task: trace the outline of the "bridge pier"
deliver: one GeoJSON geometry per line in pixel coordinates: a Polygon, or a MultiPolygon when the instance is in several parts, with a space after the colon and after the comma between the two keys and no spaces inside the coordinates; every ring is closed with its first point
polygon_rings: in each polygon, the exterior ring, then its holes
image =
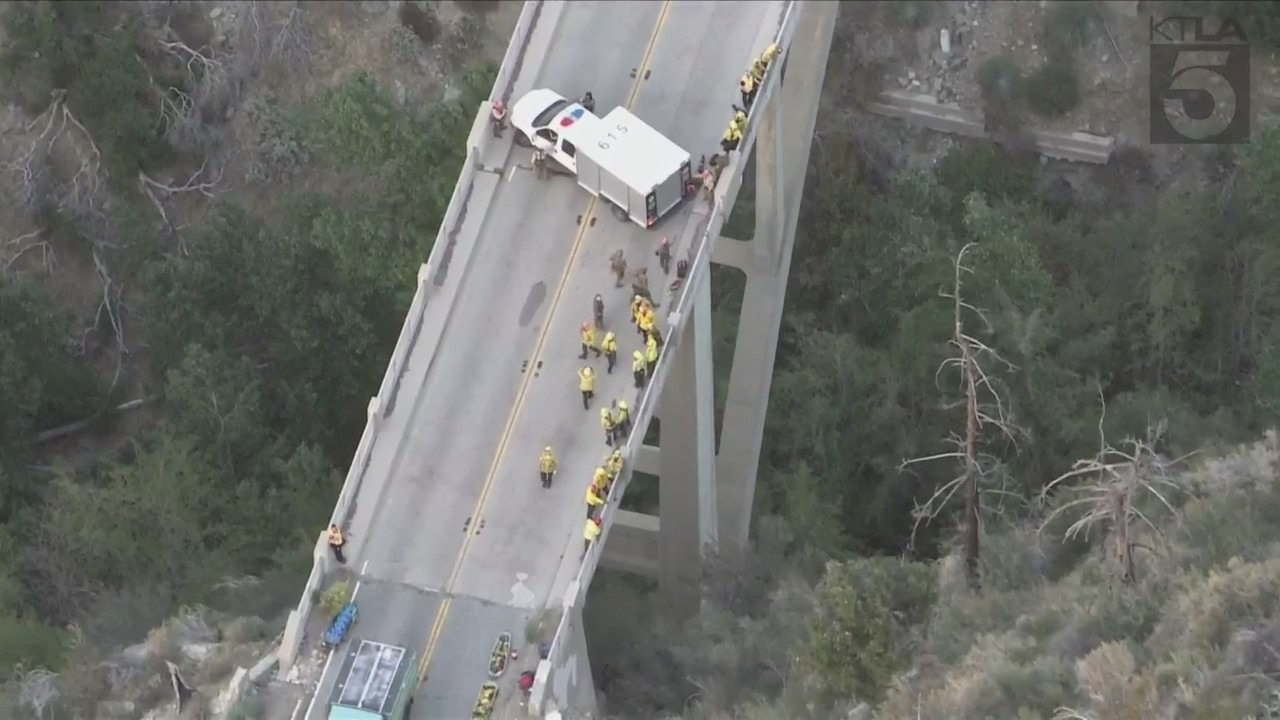
{"type": "Polygon", "coordinates": [[[600,717],[583,622],[581,606],[586,594],[575,583],[567,594],[561,623],[557,637],[566,640],[555,644],[551,656],[539,662],[531,696],[544,699],[539,708],[542,717],[563,720],[589,720],[600,717]]]}
{"type": "Polygon", "coordinates": [[[659,540],[660,556],[660,584],[679,612],[696,612],[700,593],[701,561],[704,548],[717,544],[717,528],[715,465],[714,384],[712,357],[710,282],[709,277],[689,288],[696,296],[682,332],[668,339],[673,345],[672,365],[661,398],[662,417],[659,486],[660,512],[659,540]]]}

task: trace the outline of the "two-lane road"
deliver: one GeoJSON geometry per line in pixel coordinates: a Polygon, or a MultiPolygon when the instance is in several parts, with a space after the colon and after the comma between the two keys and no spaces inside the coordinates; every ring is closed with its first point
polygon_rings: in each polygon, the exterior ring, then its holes
{"type": "MultiPolygon", "coordinates": [[[[642,345],[628,320],[629,289],[614,289],[607,256],[622,247],[632,268],[647,264],[656,297],[664,281],[653,254],[659,236],[679,237],[689,211],[683,207],[650,232],[619,221],[567,176],[537,183],[528,167],[527,150],[513,148],[486,216],[425,384],[401,389],[410,415],[405,441],[350,564],[362,569],[358,636],[419,651],[419,669],[425,683],[418,693],[413,717],[446,720],[469,717],[497,632],[508,631],[523,646],[526,623],[549,604],[555,605],[575,573],[582,550],[583,494],[593,471],[607,452],[597,414],[602,404],[621,397],[636,405],[627,358],[642,345]],[[619,334],[620,367],[609,377],[602,359],[589,361],[599,374],[596,405],[584,412],[577,389],[578,326],[591,316],[591,298],[604,294],[607,324],[619,334]],[[554,488],[544,491],[537,482],[536,457],[543,446],[553,445],[561,462],[554,488]]],[[[737,96],[736,79],[759,49],[763,23],[773,23],[778,9],[773,3],[641,2],[572,2],[565,5],[545,61],[524,66],[538,77],[520,86],[551,88],[570,97],[591,89],[601,115],[622,104],[696,156],[713,152],[737,96]]],[[[504,679],[503,698],[512,698],[515,675],[534,666],[534,653],[529,648],[504,679]]],[[[332,663],[310,720],[320,720],[339,663],[332,663]]]]}

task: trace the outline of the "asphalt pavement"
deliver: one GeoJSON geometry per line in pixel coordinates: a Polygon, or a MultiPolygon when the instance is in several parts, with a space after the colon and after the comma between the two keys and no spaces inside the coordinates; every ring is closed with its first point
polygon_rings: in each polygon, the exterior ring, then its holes
{"type": "MultiPolygon", "coordinates": [[[[648,266],[654,295],[660,298],[665,281],[653,253],[661,236],[679,237],[689,209],[681,208],[651,231],[617,219],[567,176],[535,181],[524,148],[510,151],[454,302],[454,309],[424,383],[402,386],[402,404],[391,418],[404,423],[406,435],[389,467],[390,477],[377,500],[361,497],[366,521],[352,530],[350,567],[360,568],[360,621],[352,636],[405,646],[421,654],[426,681],[417,696],[413,717],[446,720],[469,717],[497,634],[507,630],[522,645],[527,622],[549,604],[555,607],[577,570],[585,511],[583,496],[593,471],[608,452],[598,420],[601,404],[622,397],[636,407],[627,358],[643,345],[628,321],[629,288],[615,289],[607,257],[623,247],[630,267],[648,266]],[[591,317],[591,300],[598,292],[604,295],[607,325],[619,334],[619,368],[607,376],[603,359],[588,361],[598,372],[596,405],[584,412],[577,388],[579,325],[591,317]],[[535,470],[539,453],[549,444],[561,463],[553,488],[542,490],[535,470]]],[[[718,140],[738,98],[736,80],[761,45],[761,26],[771,14],[771,3],[641,2],[572,2],[565,5],[543,63],[527,63],[516,93],[543,86],[572,97],[591,89],[601,115],[622,104],[697,157],[718,151],[718,140]]],[[[534,649],[528,648],[503,679],[503,701],[515,697],[514,677],[535,664],[534,649]]],[[[321,720],[336,661],[321,684],[320,699],[308,720],[321,720]]]]}

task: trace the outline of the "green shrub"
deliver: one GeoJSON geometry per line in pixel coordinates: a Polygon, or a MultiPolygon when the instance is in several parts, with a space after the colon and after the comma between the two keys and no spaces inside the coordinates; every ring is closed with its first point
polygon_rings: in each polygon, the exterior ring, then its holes
{"type": "Polygon", "coordinates": [[[1034,177],[1031,167],[1018,156],[1014,156],[993,143],[982,142],[960,146],[949,151],[938,164],[937,173],[940,184],[950,191],[954,201],[953,206],[958,218],[963,211],[963,203],[973,192],[979,192],[991,201],[1006,200],[1020,201],[1029,199],[1034,191],[1034,177]]]}
{"type": "Polygon", "coordinates": [[[1010,102],[1016,98],[1021,85],[1022,75],[1017,63],[1010,55],[999,55],[987,59],[977,68],[977,77],[984,103],[1010,102]]]}
{"type": "Polygon", "coordinates": [[[67,648],[63,633],[31,619],[10,615],[0,617],[0,678],[17,665],[31,668],[42,668],[56,671],[62,666],[67,648]]]}
{"type": "Polygon", "coordinates": [[[1052,60],[1070,60],[1074,53],[1089,44],[1093,38],[1099,18],[1094,2],[1055,2],[1045,15],[1040,31],[1040,40],[1052,60]]]}
{"type": "Polygon", "coordinates": [[[319,604],[326,617],[332,620],[350,600],[352,593],[352,588],[349,582],[344,580],[336,582],[321,593],[319,604]]]}
{"type": "Polygon", "coordinates": [[[901,0],[890,5],[891,19],[895,26],[916,29],[922,28],[929,20],[932,13],[933,3],[916,0],[901,0]]]}
{"type": "Polygon", "coordinates": [[[1080,102],[1079,85],[1074,65],[1070,62],[1050,60],[1030,74],[1023,82],[1023,95],[1029,109],[1040,116],[1053,117],[1064,115],[1078,106],[1080,102]]]}
{"type": "Polygon", "coordinates": [[[1157,657],[1177,651],[1195,652],[1216,649],[1226,644],[1234,630],[1277,615],[1280,611],[1280,558],[1260,563],[1251,563],[1235,560],[1228,563],[1226,568],[1211,571],[1204,579],[1194,576],[1186,578],[1183,590],[1171,599],[1150,640],[1149,648],[1157,657]]]}

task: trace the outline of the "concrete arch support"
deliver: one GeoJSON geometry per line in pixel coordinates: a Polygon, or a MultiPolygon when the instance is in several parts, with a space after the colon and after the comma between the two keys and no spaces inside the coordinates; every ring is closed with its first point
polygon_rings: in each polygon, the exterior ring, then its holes
{"type": "Polygon", "coordinates": [[[660,448],[659,496],[660,500],[659,561],[660,582],[678,607],[696,611],[701,571],[701,559],[704,548],[717,542],[715,441],[710,292],[710,277],[705,272],[697,286],[689,289],[697,294],[680,337],[673,339],[672,366],[661,398],[662,416],[660,448]]]}

